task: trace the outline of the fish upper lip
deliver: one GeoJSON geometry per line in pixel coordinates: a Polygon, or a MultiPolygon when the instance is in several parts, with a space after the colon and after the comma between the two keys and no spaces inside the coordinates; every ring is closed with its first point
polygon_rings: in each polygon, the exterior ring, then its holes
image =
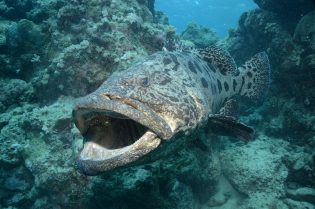
{"type": "MultiPolygon", "coordinates": [[[[161,139],[167,139],[172,136],[172,132],[166,121],[150,108],[141,102],[133,99],[110,94],[103,93],[99,94],[97,91],[80,99],[79,99],[76,107],[73,111],[73,116],[75,124],[83,136],[85,136],[91,126],[91,118],[93,119],[94,115],[103,115],[118,121],[120,117],[134,122],[140,124],[147,129],[138,140],[127,146],[120,147],[112,149],[108,149],[93,142],[86,142],[78,160],[78,164],[80,172],[87,175],[97,175],[98,173],[113,169],[130,163],[145,155],[159,146],[161,139]],[[88,116],[90,112],[93,116],[88,116]]],[[[121,127],[119,130],[123,130],[121,127]]]]}
{"type": "Polygon", "coordinates": [[[173,134],[171,129],[164,119],[146,105],[139,101],[125,97],[114,95],[107,93],[103,93],[99,94],[91,94],[79,99],[75,108],[72,113],[74,120],[75,124],[80,131],[83,136],[86,129],[86,125],[82,120],[82,116],[87,112],[93,111],[98,112],[107,112],[116,113],[133,120],[141,124],[151,130],[161,138],[164,139],[169,139],[173,134]]]}

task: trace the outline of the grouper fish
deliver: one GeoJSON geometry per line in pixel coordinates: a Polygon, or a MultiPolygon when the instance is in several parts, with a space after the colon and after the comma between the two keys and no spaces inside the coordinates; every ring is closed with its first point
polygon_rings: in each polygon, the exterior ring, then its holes
{"type": "Polygon", "coordinates": [[[95,91],[79,99],[73,111],[73,118],[76,126],[84,138],[83,148],[78,158],[78,167],[80,172],[86,175],[97,175],[103,172],[118,168],[150,162],[166,157],[183,146],[186,142],[207,129],[219,134],[226,135],[246,140],[253,138],[254,134],[253,129],[239,122],[236,116],[237,102],[243,99],[254,101],[261,101],[269,87],[270,67],[268,57],[264,51],[255,55],[243,65],[238,68],[230,54],[225,50],[215,47],[200,49],[198,53],[162,51],[149,56],[126,70],[115,73],[111,76],[95,91]]]}

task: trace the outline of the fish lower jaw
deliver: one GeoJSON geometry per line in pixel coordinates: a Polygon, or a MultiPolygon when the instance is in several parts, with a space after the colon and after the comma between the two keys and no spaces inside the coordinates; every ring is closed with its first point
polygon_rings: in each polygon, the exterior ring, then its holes
{"type": "Polygon", "coordinates": [[[80,154],[79,159],[82,160],[93,160],[100,161],[112,158],[113,157],[121,154],[129,150],[132,145],[127,146],[119,149],[113,149],[115,150],[108,149],[92,141],[90,142],[86,142],[84,145],[83,149],[80,154]]]}
{"type": "Polygon", "coordinates": [[[103,172],[132,163],[155,149],[160,145],[161,139],[157,135],[150,131],[147,131],[142,137],[132,144],[125,147],[120,148],[116,149],[109,149],[102,146],[92,141],[85,143],[83,149],[80,154],[78,161],[79,169],[80,172],[87,175],[96,175],[103,172]]]}

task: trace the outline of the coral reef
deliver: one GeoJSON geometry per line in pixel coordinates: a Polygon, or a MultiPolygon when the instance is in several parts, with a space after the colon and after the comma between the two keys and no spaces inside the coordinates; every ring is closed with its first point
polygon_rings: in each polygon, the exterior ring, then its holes
{"type": "MultiPolygon", "coordinates": [[[[299,32],[303,27],[310,31],[312,27],[303,26],[312,20],[312,13],[308,14],[301,19],[296,20],[296,26],[286,22],[284,18],[273,12],[257,9],[243,14],[239,22],[239,27],[235,30],[230,30],[230,35],[227,41],[227,47],[237,59],[238,64],[242,62],[255,53],[266,50],[270,57],[271,63],[273,67],[273,75],[272,92],[276,92],[277,96],[288,98],[295,98],[297,103],[303,104],[309,111],[314,103],[314,89],[313,82],[314,74],[312,69],[314,68],[314,50],[312,49],[311,38],[307,42],[300,40],[306,36],[299,32]]],[[[307,36],[312,35],[309,31],[307,36]]]]}
{"type": "Polygon", "coordinates": [[[216,45],[219,40],[218,36],[213,32],[209,29],[201,26],[194,23],[190,23],[185,30],[186,31],[183,31],[180,37],[184,40],[191,41],[196,47],[201,48],[205,48],[211,46],[216,45]]]}
{"type": "MultiPolygon", "coordinates": [[[[226,41],[226,46],[237,59],[236,61],[240,63],[259,51],[266,51],[270,57],[271,65],[273,69],[272,76],[271,90],[263,107],[258,108],[255,113],[247,115],[241,119],[259,128],[259,134],[264,136],[268,139],[272,140],[273,152],[264,157],[259,157],[266,163],[276,153],[280,152],[277,171],[273,170],[276,166],[269,163],[269,171],[274,172],[275,177],[263,185],[268,186],[270,181],[274,187],[281,188],[278,183],[274,182],[284,171],[288,177],[283,176],[281,181],[282,189],[279,198],[272,193],[278,189],[272,187],[272,192],[265,193],[264,197],[270,200],[276,198],[277,204],[272,207],[279,208],[314,208],[311,189],[315,187],[314,175],[315,171],[314,162],[315,151],[314,146],[314,94],[315,90],[313,85],[315,77],[313,39],[314,5],[312,1],[257,1],[260,8],[243,14],[239,21],[239,27],[230,31],[229,37],[226,41]],[[287,197],[278,206],[280,197],[287,197]]],[[[245,184],[240,184],[246,188],[236,186],[241,180],[237,179],[239,175],[235,173],[230,179],[233,185],[245,194],[249,191],[245,184]]],[[[259,182],[265,178],[256,179],[255,189],[259,188],[259,182]]],[[[254,149],[256,153],[255,157],[260,155],[261,151],[254,149]]],[[[263,150],[269,150],[265,146],[261,145],[263,150]]],[[[243,173],[245,168],[237,171],[243,173]]],[[[250,194],[250,199],[256,195],[250,194]]],[[[244,113],[248,111],[243,107],[244,113]]],[[[263,191],[269,191],[265,187],[263,191]]],[[[260,206],[267,209],[267,206],[260,206]]],[[[236,157],[240,153],[235,153],[236,157]]],[[[257,198],[255,202],[260,202],[257,198]]]]}
{"type": "Polygon", "coordinates": [[[301,44],[307,49],[309,48],[314,51],[315,51],[315,27],[313,23],[314,23],[315,19],[315,11],[313,11],[308,13],[304,16],[301,19],[298,23],[295,30],[294,35],[294,40],[298,41],[301,44]]]}
{"type": "Polygon", "coordinates": [[[286,145],[278,144],[270,144],[267,137],[264,139],[260,138],[257,140],[246,145],[246,146],[230,148],[228,150],[221,153],[221,158],[222,168],[227,178],[237,190],[243,194],[250,196],[254,193],[260,193],[264,192],[275,197],[281,197],[285,192],[284,188],[286,179],[288,174],[288,170],[281,160],[287,154],[285,148],[286,145]],[[277,147],[282,147],[282,149],[277,149],[277,147]]]}
{"type": "Polygon", "coordinates": [[[274,12],[282,15],[291,20],[291,18],[296,20],[297,19],[301,16],[302,16],[311,11],[315,8],[314,2],[311,0],[298,0],[294,1],[280,0],[277,1],[273,0],[254,0],[255,3],[261,8],[265,10],[274,12]]]}
{"type": "MultiPolygon", "coordinates": [[[[107,1],[101,2],[97,1],[71,2],[59,0],[43,2],[31,1],[2,1],[2,8],[10,9],[15,19],[9,18],[2,22],[0,29],[0,47],[5,49],[4,54],[0,53],[0,63],[4,63],[0,73],[2,77],[17,78],[25,80],[32,84],[38,96],[42,99],[53,101],[61,95],[81,96],[94,89],[107,78],[111,72],[125,68],[135,61],[148,54],[161,49],[161,44],[157,37],[164,36],[166,30],[169,26],[158,23],[154,24],[153,1],[107,1]],[[20,16],[14,15],[19,10],[20,16]],[[49,89],[49,96],[45,96],[48,94],[47,89],[49,89]]],[[[6,14],[11,12],[3,12],[6,14]]]]}

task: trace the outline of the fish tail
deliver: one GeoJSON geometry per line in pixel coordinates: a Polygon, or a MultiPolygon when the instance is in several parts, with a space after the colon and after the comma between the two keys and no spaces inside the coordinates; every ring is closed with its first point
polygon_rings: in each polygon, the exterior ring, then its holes
{"type": "Polygon", "coordinates": [[[239,68],[240,72],[238,79],[238,83],[240,83],[239,87],[238,94],[246,98],[255,103],[261,102],[265,97],[268,91],[270,84],[270,74],[271,68],[269,62],[268,55],[264,52],[260,52],[253,56],[250,60],[246,61],[243,66],[239,68]]]}

